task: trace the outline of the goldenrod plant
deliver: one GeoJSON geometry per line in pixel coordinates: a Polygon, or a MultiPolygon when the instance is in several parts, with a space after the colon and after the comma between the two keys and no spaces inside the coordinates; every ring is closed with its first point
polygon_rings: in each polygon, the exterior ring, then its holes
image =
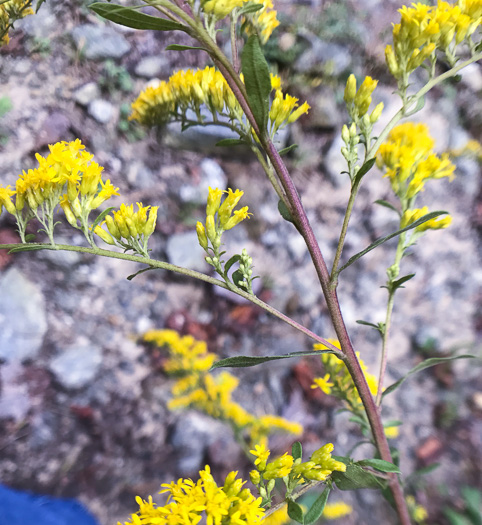
{"type": "MultiPolygon", "coordinates": [[[[208,466],[199,473],[199,480],[181,479],[162,487],[168,497],[164,506],[138,497],[139,510],[126,523],[137,525],[204,523],[217,525],[296,522],[308,525],[329,516],[328,498],[333,489],[377,488],[394,508],[399,524],[424,523],[426,512],[404,488],[404,479],[387,440],[397,436],[399,422],[381,420],[382,401],[414,373],[447,360],[474,356],[462,355],[424,360],[390,387],[383,384],[389,351],[389,335],[395,292],[414,275],[400,275],[404,254],[425,236],[450,225],[450,217],[444,211],[429,211],[422,201],[423,186],[453,178],[455,169],[447,155],[434,154],[434,143],[425,125],[401,121],[421,110],[427,92],[482,58],[481,30],[482,0],[438,1],[435,6],[419,3],[400,8],[400,21],[392,26],[392,43],[386,46],[386,66],[395,79],[401,106],[382,130],[373,131],[385,108],[372,103],[378,81],[367,75],[360,83],[350,74],[343,94],[348,116],[341,133],[351,188],[335,254],[330,268],[320,248],[290,173],[276,144],[276,131],[306,114],[311,107],[283,91],[281,79],[271,72],[262,49],[279,23],[272,0],[143,0],[139,5],[126,7],[109,1],[90,4],[92,11],[112,22],[137,29],[186,32],[195,42],[194,46],[174,44],[168,48],[179,52],[189,49],[205,54],[209,63],[204,69],[177,71],[166,81],[147,87],[132,104],[131,118],[149,127],[159,127],[173,121],[181,121],[183,128],[216,124],[231,129],[238,138],[221,140],[220,147],[246,146],[254,153],[279,199],[279,210],[283,218],[291,222],[306,242],[337,339],[325,339],[255,296],[252,285],[255,262],[241,246],[224,261],[230,230],[251,216],[246,203],[237,209],[244,192],[240,189],[210,188],[206,206],[206,219],[195,226],[199,243],[206,252],[206,260],[222,279],[150,258],[148,241],[155,234],[158,206],[123,204],[115,211],[104,203],[118,191],[79,140],[54,144],[46,158],[37,154],[38,167],[22,172],[14,188],[0,187],[0,207],[16,219],[21,243],[0,245],[11,252],[46,249],[74,251],[142,263],[146,269],[166,269],[225,288],[269,312],[302,333],[314,343],[314,349],[281,355],[237,356],[218,361],[201,342],[162,330],[146,334],[146,339],[171,351],[165,370],[181,375],[173,388],[172,408],[193,407],[226,421],[242,435],[255,468],[250,472],[251,490],[233,471],[218,485],[208,466]],[[314,360],[320,354],[324,371],[312,386],[340,399],[374,447],[374,456],[355,461],[348,450],[332,457],[333,446],[327,443],[303,462],[301,442],[294,443],[290,452],[271,460],[266,437],[276,427],[297,434],[301,427],[272,416],[253,416],[230,398],[238,380],[230,374],[212,373],[215,368],[253,366],[275,360],[304,356],[314,360]],[[369,371],[353,347],[337,296],[337,287],[345,268],[394,237],[399,240],[385,286],[388,292],[386,317],[377,324],[359,321],[377,330],[383,343],[378,377],[369,371]],[[378,201],[399,216],[398,229],[376,240],[370,246],[346,259],[343,253],[351,216],[361,183],[377,162],[399,204],[378,201]],[[88,247],[55,243],[55,226],[59,208],[70,225],[84,233],[88,247]],[[26,230],[31,221],[38,221],[47,235],[48,242],[37,242],[26,230]],[[226,30],[231,42],[229,57],[218,44],[219,30],[226,30]],[[306,491],[317,486],[320,494],[306,507],[302,497],[306,491]],[[273,497],[277,478],[282,480],[281,496],[273,497]],[[157,17],[143,12],[143,5],[155,9],[157,17]],[[415,69],[419,71],[417,84],[410,82],[415,69]],[[101,239],[108,247],[97,247],[101,239]]],[[[4,43],[15,20],[30,13],[32,2],[12,0],[0,2],[1,38],[4,43]]],[[[349,509],[338,502],[331,515],[345,516],[349,509]]]]}

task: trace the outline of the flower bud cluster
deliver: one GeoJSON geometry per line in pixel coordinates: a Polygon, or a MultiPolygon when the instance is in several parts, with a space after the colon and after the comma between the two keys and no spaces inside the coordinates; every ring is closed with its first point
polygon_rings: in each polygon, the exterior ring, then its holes
{"type": "Polygon", "coordinates": [[[272,136],[276,133],[279,128],[294,122],[300,118],[303,114],[307,114],[310,108],[309,104],[305,101],[300,107],[298,104],[299,99],[288,94],[283,94],[281,88],[275,88],[274,86],[280,84],[278,77],[272,76],[272,88],[275,89],[275,95],[271,105],[269,114],[270,124],[269,128],[272,136]]]}
{"type": "Polygon", "coordinates": [[[133,204],[129,205],[121,204],[119,210],[113,211],[112,215],[107,215],[101,225],[97,226],[93,232],[108,244],[118,246],[127,250],[131,249],[138,254],[145,257],[149,257],[147,246],[149,238],[154,232],[156,224],[158,210],[159,206],[145,206],[141,203],[137,203],[138,210],[134,211],[133,204]],[[107,231],[101,227],[105,225],[107,227],[107,231]]]}
{"type": "Polygon", "coordinates": [[[250,472],[250,480],[258,489],[262,497],[268,501],[275,479],[283,479],[290,493],[298,486],[306,483],[309,481],[325,481],[334,471],[345,472],[347,468],[345,464],[332,458],[331,454],[334,448],[333,444],[330,443],[323,446],[312,454],[309,461],[303,462],[301,458],[295,460],[293,456],[287,453],[280,457],[272,461],[268,461],[270,452],[264,444],[258,445],[249,452],[256,458],[254,462],[256,469],[250,472]]]}
{"type": "Polygon", "coordinates": [[[466,41],[473,52],[472,37],[481,24],[482,20],[482,3],[478,0],[460,0],[454,4],[439,0],[436,6],[432,6],[420,3],[414,3],[411,7],[403,6],[399,11],[401,15],[400,23],[393,25],[393,45],[388,45],[385,50],[386,61],[391,73],[399,82],[399,86],[405,90],[408,86],[408,76],[428,59],[435,62],[437,50],[443,52],[451,65],[456,63],[455,47],[466,41]]]}
{"type": "Polygon", "coordinates": [[[9,38],[8,33],[14,22],[26,16],[34,14],[32,7],[32,0],[8,0],[0,4],[0,47],[9,43],[9,38]]]}
{"type": "Polygon", "coordinates": [[[227,423],[233,428],[238,435],[245,436],[250,444],[266,441],[269,434],[275,431],[280,431],[300,435],[303,430],[302,426],[278,416],[272,415],[256,416],[250,413],[232,399],[232,395],[238,386],[240,380],[228,372],[212,375],[208,371],[217,358],[216,354],[209,352],[205,342],[197,340],[190,335],[181,337],[175,330],[154,330],[144,334],[144,340],[168,351],[169,357],[164,363],[164,370],[169,374],[179,377],[171,390],[173,398],[168,402],[168,408],[172,410],[189,408],[198,410],[227,423]]]}
{"type": "Polygon", "coordinates": [[[16,188],[14,192],[9,187],[0,189],[0,211],[3,204],[7,211],[16,217],[21,238],[25,243],[25,230],[28,222],[35,217],[40,221],[53,244],[54,212],[59,203],[72,227],[82,229],[90,243],[88,219],[90,212],[96,209],[113,195],[118,195],[118,191],[109,180],[103,182],[102,177],[103,168],[93,161],[93,155],[87,152],[80,139],[70,142],[60,142],[49,146],[50,154],[45,158],[37,153],[36,158],[40,166],[22,173],[16,182],[16,188]],[[11,198],[15,194],[15,203],[11,198]]]}
{"type": "MultiPolygon", "coordinates": [[[[372,101],[372,95],[379,81],[367,76],[358,89],[355,75],[351,74],[347,81],[344,93],[344,100],[349,114],[352,120],[356,122],[367,113],[372,101]]],[[[379,119],[383,106],[379,104],[373,111],[370,116],[370,122],[373,124],[379,119]]]]}

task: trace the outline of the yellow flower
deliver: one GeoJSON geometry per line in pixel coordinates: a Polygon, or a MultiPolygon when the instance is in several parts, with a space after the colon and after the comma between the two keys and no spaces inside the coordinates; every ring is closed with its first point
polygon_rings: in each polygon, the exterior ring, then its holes
{"type": "Polygon", "coordinates": [[[351,514],[353,510],[351,506],[345,503],[340,501],[341,502],[327,503],[322,515],[325,519],[329,520],[333,520],[341,518],[351,514]]]}
{"type": "Polygon", "coordinates": [[[398,437],[399,435],[399,427],[397,426],[392,426],[388,427],[385,427],[384,430],[385,434],[388,439],[394,439],[398,437]]]}
{"type": "Polygon", "coordinates": [[[330,376],[330,374],[326,374],[323,378],[315,378],[314,380],[314,384],[310,386],[312,389],[316,388],[320,388],[324,393],[328,395],[331,394],[332,387],[334,386],[334,383],[329,382],[330,376]]]}
{"type": "Polygon", "coordinates": [[[263,520],[262,525],[283,525],[291,522],[291,521],[288,515],[287,509],[287,505],[285,505],[268,516],[263,520]]]}
{"type": "Polygon", "coordinates": [[[0,214],[2,211],[2,207],[5,207],[8,212],[14,215],[16,214],[16,208],[12,202],[11,198],[15,193],[15,191],[11,190],[9,185],[8,187],[0,187],[0,214]]]}

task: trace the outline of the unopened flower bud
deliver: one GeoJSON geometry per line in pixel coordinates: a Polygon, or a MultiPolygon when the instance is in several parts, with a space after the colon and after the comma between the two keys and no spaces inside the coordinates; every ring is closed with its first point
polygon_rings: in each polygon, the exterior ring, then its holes
{"type": "Polygon", "coordinates": [[[355,76],[352,74],[348,77],[344,93],[344,100],[347,105],[348,105],[352,104],[355,98],[356,92],[357,91],[356,80],[355,76]]]}
{"type": "Polygon", "coordinates": [[[384,107],[384,103],[380,102],[375,108],[370,115],[370,120],[371,124],[375,124],[379,119],[382,113],[384,107]]]}
{"type": "Polygon", "coordinates": [[[341,135],[344,142],[348,145],[350,141],[350,134],[347,125],[343,125],[341,135]]]}

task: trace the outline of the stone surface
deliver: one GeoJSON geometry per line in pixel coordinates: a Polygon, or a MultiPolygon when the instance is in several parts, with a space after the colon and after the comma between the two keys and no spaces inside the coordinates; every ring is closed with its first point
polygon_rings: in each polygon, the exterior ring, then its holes
{"type": "Polygon", "coordinates": [[[74,93],[74,100],[79,104],[83,106],[88,106],[89,104],[100,96],[100,91],[97,83],[93,82],[88,82],[77,89],[74,93]]]}
{"type": "Polygon", "coordinates": [[[227,178],[221,166],[214,160],[209,158],[204,158],[200,164],[200,176],[197,184],[192,183],[181,186],[179,194],[182,201],[201,205],[206,203],[207,198],[209,191],[209,187],[214,188],[226,189],[227,183],[227,178]]]}
{"type": "Polygon", "coordinates": [[[197,235],[195,231],[190,231],[172,235],[168,240],[166,246],[166,250],[169,262],[172,264],[199,271],[206,271],[208,266],[204,259],[205,253],[201,246],[199,245],[197,235]]]}
{"type": "Polygon", "coordinates": [[[116,109],[114,105],[108,101],[103,99],[97,99],[90,102],[88,106],[88,111],[90,115],[98,122],[102,124],[107,124],[112,120],[116,113],[116,109]]]}
{"type": "Polygon", "coordinates": [[[50,362],[49,367],[52,372],[59,383],[67,389],[78,389],[87,386],[95,377],[98,372],[102,362],[102,352],[100,348],[92,344],[83,343],[60,350],[60,353],[50,362]]]}
{"type": "Polygon", "coordinates": [[[129,51],[131,46],[126,39],[112,28],[107,26],[99,26],[92,24],[85,24],[76,27],[72,32],[72,36],[78,49],[86,58],[94,60],[101,59],[117,59],[122,57],[129,51]]]}
{"type": "Polygon", "coordinates": [[[135,74],[138,76],[150,79],[155,78],[162,74],[166,74],[169,70],[170,64],[169,60],[165,56],[161,55],[159,56],[150,56],[142,58],[136,66],[135,69],[135,74]]]}
{"type": "Polygon", "coordinates": [[[44,297],[38,286],[25,277],[18,269],[12,268],[2,275],[0,282],[0,358],[9,361],[31,359],[37,355],[41,347],[47,328],[44,297]]]}

